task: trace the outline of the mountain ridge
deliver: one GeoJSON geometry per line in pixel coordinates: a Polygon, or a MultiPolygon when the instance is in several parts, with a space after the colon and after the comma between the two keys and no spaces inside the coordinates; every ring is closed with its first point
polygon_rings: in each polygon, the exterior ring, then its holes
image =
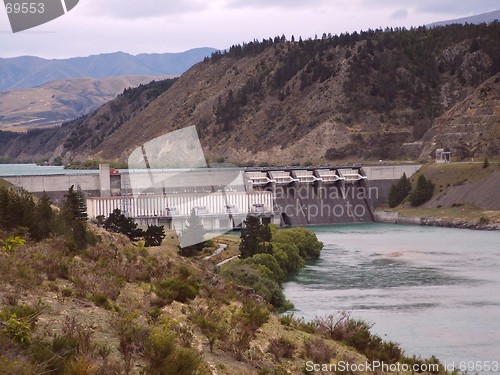
{"type": "Polygon", "coordinates": [[[169,53],[132,55],[124,52],[118,52],[92,55],[85,57],[76,57],[65,59],[46,59],[34,56],[25,56],[9,58],[0,58],[0,91],[35,87],[47,82],[70,78],[105,78],[114,76],[133,75],[156,75],[160,76],[181,74],[193,65],[208,56],[216,50],[212,48],[197,48],[179,53],[169,53]]]}
{"type": "Polygon", "coordinates": [[[113,99],[125,89],[148,83],[152,81],[168,77],[162,76],[118,76],[98,79],[94,78],[69,78],[64,80],[48,82],[33,88],[15,90],[0,92],[0,130],[23,131],[35,128],[61,125],[61,123],[72,120],[86,114],[113,99]]]}
{"type": "Polygon", "coordinates": [[[500,20],[500,9],[489,12],[479,14],[460,18],[442,21],[439,21],[425,25],[428,27],[435,27],[444,26],[452,24],[463,24],[467,23],[472,24],[491,23],[500,20]]]}
{"type": "Polygon", "coordinates": [[[393,160],[409,157],[400,150],[402,145],[421,140],[437,118],[473,93],[479,85],[500,71],[500,24],[487,25],[455,25],[439,28],[370,30],[366,32],[323,37],[316,40],[286,40],[282,37],[233,46],[225,52],[217,52],[210,58],[193,66],[155,99],[136,104],[120,98],[101,107],[95,114],[67,124],[51,133],[34,133],[23,136],[0,134],[6,144],[2,156],[21,161],[61,158],[66,163],[91,159],[125,162],[133,150],[154,138],[187,126],[196,125],[206,157],[213,161],[248,165],[272,163],[284,165],[325,164],[366,160],[393,160]]]}

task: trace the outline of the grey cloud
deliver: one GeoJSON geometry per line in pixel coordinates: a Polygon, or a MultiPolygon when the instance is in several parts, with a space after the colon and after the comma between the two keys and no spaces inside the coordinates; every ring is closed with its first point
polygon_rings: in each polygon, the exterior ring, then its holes
{"type": "Polygon", "coordinates": [[[97,15],[110,16],[114,18],[134,19],[147,18],[152,18],[179,14],[196,12],[204,10],[208,8],[207,1],[197,0],[170,0],[166,1],[150,0],[86,0],[86,8],[92,13],[97,15]]]}
{"type": "MultiPolygon", "coordinates": [[[[235,8],[309,8],[317,6],[329,5],[334,5],[332,1],[326,0],[313,0],[309,1],[299,0],[228,0],[226,4],[228,7],[235,8]]],[[[342,3],[342,1],[336,1],[337,4],[342,3]]]]}
{"type": "Polygon", "coordinates": [[[390,15],[390,18],[393,19],[403,19],[407,18],[408,14],[408,11],[405,9],[398,9],[390,15]]]}

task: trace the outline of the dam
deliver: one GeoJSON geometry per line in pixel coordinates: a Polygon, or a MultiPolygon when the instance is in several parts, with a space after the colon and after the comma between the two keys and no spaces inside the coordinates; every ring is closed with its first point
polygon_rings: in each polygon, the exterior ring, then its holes
{"type": "Polygon", "coordinates": [[[68,188],[73,184],[85,194],[89,219],[109,216],[116,208],[141,225],[155,224],[178,230],[185,228],[188,218],[193,212],[202,219],[204,227],[208,230],[226,230],[240,228],[247,215],[258,216],[262,222],[285,226],[303,226],[373,222],[373,208],[386,201],[390,186],[405,173],[409,176],[419,169],[421,165],[373,166],[271,167],[261,168],[212,168],[156,170],[146,169],[115,170],[106,165],[101,165],[99,171],[45,175],[21,175],[0,177],[16,186],[21,187],[37,195],[47,193],[56,205],[61,203],[68,188]]]}

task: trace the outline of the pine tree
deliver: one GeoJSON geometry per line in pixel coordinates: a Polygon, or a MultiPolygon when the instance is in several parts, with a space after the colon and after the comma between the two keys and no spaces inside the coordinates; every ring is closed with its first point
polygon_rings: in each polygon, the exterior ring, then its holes
{"type": "Polygon", "coordinates": [[[398,182],[392,185],[390,191],[389,195],[388,200],[389,207],[393,208],[399,205],[408,195],[411,191],[412,188],[411,183],[404,172],[402,177],[398,181],[398,182]]]}
{"type": "Polygon", "coordinates": [[[485,157],[482,167],[484,169],[488,168],[489,166],[489,161],[487,157],[485,157]]]}
{"type": "Polygon", "coordinates": [[[50,199],[44,191],[43,195],[37,203],[35,208],[35,212],[36,226],[32,234],[34,239],[39,241],[45,239],[50,235],[52,231],[52,227],[54,216],[54,212],[52,208],[50,199]]]}
{"type": "Polygon", "coordinates": [[[64,230],[67,240],[78,249],[82,249],[86,247],[88,243],[94,241],[94,239],[87,230],[87,216],[85,199],[81,191],[75,190],[73,184],[68,190],[63,203],[62,215],[64,230]]]}
{"type": "Polygon", "coordinates": [[[63,206],[62,212],[65,219],[70,221],[74,220],[87,221],[88,218],[86,210],[86,203],[83,194],[80,190],[75,190],[73,185],[72,185],[65,196],[65,200],[63,206]]]}
{"type": "Polygon", "coordinates": [[[109,231],[126,235],[130,240],[134,241],[143,236],[143,232],[134,221],[132,218],[128,218],[123,214],[122,214],[120,209],[115,209],[103,223],[104,228],[109,231]]]}
{"type": "Polygon", "coordinates": [[[190,217],[188,219],[188,223],[186,228],[182,232],[180,238],[180,244],[181,248],[179,252],[180,255],[188,257],[193,256],[200,252],[205,245],[205,241],[204,237],[206,232],[203,226],[202,221],[196,214],[194,209],[192,209],[190,217]]]}
{"type": "Polygon", "coordinates": [[[144,235],[145,245],[146,247],[155,246],[160,246],[165,236],[164,226],[162,226],[148,225],[148,229],[145,231],[144,235]]]}
{"type": "Polygon", "coordinates": [[[416,187],[411,193],[409,198],[412,206],[419,206],[428,201],[432,197],[434,189],[434,185],[431,181],[426,179],[422,173],[418,178],[416,187]]]}
{"type": "Polygon", "coordinates": [[[267,244],[265,243],[271,241],[272,235],[269,226],[266,224],[261,224],[259,218],[252,216],[248,216],[241,231],[241,239],[240,250],[242,258],[247,258],[259,253],[267,253],[271,250],[267,244]]]}

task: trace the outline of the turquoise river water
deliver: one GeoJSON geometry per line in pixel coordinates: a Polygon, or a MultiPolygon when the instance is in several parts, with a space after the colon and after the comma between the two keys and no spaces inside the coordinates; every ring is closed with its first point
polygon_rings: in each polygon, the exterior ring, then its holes
{"type": "Polygon", "coordinates": [[[491,232],[429,227],[376,224],[363,224],[312,228],[325,246],[319,260],[308,264],[295,278],[285,284],[285,295],[295,304],[294,314],[310,320],[343,310],[350,311],[352,317],[362,319],[374,324],[372,330],[383,338],[400,343],[406,354],[427,357],[435,355],[443,362],[456,364],[465,361],[500,361],[500,232],[491,232]]]}

